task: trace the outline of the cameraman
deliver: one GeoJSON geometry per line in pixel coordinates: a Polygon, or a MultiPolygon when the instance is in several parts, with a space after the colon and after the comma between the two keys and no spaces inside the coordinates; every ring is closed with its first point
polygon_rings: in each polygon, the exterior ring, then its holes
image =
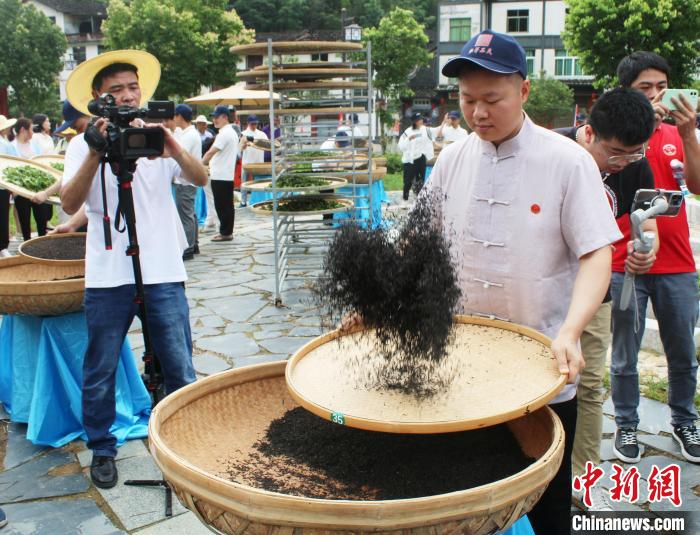
{"type": "MultiPolygon", "coordinates": [[[[115,419],[115,377],[121,346],[138,308],[134,301],[135,289],[132,260],[124,254],[128,244],[128,233],[111,230],[113,249],[106,250],[102,228],[103,216],[108,214],[115,223],[118,203],[118,182],[109,165],[102,160],[108,119],[100,118],[85,133],[74,138],[67,149],[61,197],[64,210],[70,214],[77,212],[85,202],[88,230],[86,249],[85,301],[88,341],[83,368],[82,404],[84,426],[93,455],[90,472],[93,483],[100,488],[110,488],[117,484],[116,439],[109,431],[115,419]],[[103,203],[100,173],[104,163],[106,208],[103,203]]],[[[171,182],[178,175],[196,185],[204,185],[207,181],[205,168],[181,147],[162,125],[145,125],[164,130],[164,148],[162,157],[138,159],[132,185],[141,263],[153,348],[162,366],[166,394],[195,380],[188,306],[184,290],[186,275],[182,257],[187,242],[172,198],[171,182]]],[[[82,113],[88,114],[88,102],[105,93],[112,94],[117,106],[139,107],[146,103],[156,90],[160,73],[159,61],[147,52],[130,50],[108,52],[86,61],[73,71],[67,83],[68,100],[82,113]]]]}

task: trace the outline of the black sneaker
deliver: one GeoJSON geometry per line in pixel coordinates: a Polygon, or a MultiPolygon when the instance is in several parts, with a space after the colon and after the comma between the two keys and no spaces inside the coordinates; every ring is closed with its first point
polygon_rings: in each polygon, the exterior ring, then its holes
{"type": "Polygon", "coordinates": [[[0,510],[0,528],[2,528],[7,525],[8,522],[7,519],[6,515],[2,509],[1,507],[0,510]]]}
{"type": "Polygon", "coordinates": [[[624,462],[631,463],[635,463],[639,462],[641,458],[641,454],[637,438],[637,432],[636,428],[617,428],[615,435],[615,439],[613,447],[613,451],[617,458],[624,462]]]}
{"type": "Polygon", "coordinates": [[[700,433],[695,426],[680,426],[673,428],[673,438],[679,443],[683,457],[684,457],[691,462],[700,463],[700,433]]]}
{"type": "Polygon", "coordinates": [[[106,489],[114,487],[116,485],[118,478],[117,468],[113,457],[103,456],[93,456],[90,471],[91,481],[98,487],[106,489]]]}
{"type": "Polygon", "coordinates": [[[200,254],[199,244],[195,244],[193,250],[193,252],[195,255],[200,254]]]}

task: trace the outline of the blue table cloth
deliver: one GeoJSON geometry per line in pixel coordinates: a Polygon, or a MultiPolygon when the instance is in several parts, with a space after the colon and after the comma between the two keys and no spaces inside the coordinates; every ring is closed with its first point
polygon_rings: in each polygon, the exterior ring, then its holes
{"type": "MultiPolygon", "coordinates": [[[[369,221],[369,185],[344,186],[334,191],[339,194],[365,198],[354,198],[355,206],[355,211],[335,213],[334,220],[337,224],[343,220],[352,217],[358,220],[369,221]]],[[[390,202],[384,188],[384,180],[377,180],[372,182],[372,220],[373,228],[376,228],[382,224],[382,212],[381,208],[382,202],[390,202]]],[[[361,226],[367,226],[364,222],[361,226]]]]}
{"type": "MultiPolygon", "coordinates": [[[[87,439],[82,426],[81,395],[83,358],[87,344],[87,330],[84,311],[56,317],[4,316],[0,328],[0,398],[13,422],[27,423],[27,439],[35,444],[59,447],[77,438],[87,439]]],[[[146,437],[151,405],[150,398],[141,378],[128,343],[125,339],[117,369],[116,388],[116,419],[111,429],[120,446],[125,440],[146,437]]]]}
{"type": "MultiPolygon", "coordinates": [[[[273,198],[272,192],[260,191],[248,191],[248,204],[250,205],[269,200],[273,198]]],[[[271,180],[271,175],[253,175],[253,182],[258,182],[264,180],[271,180]]]]}
{"type": "Polygon", "coordinates": [[[197,187],[197,191],[195,199],[195,212],[198,222],[199,227],[204,226],[206,219],[208,215],[208,208],[206,196],[205,192],[203,187],[197,187]]]}

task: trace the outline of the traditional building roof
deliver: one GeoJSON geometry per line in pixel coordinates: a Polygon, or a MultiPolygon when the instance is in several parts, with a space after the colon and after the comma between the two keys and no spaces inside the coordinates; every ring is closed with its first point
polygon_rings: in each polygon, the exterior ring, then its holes
{"type": "Polygon", "coordinates": [[[95,16],[106,16],[107,8],[106,2],[95,0],[35,0],[35,1],[62,13],[72,15],[95,16]]]}

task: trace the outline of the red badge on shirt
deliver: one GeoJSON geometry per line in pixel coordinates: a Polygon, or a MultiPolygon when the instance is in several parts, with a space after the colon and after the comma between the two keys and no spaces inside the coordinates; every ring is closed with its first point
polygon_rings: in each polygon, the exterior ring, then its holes
{"type": "Polygon", "coordinates": [[[671,144],[667,144],[663,145],[662,149],[665,155],[669,156],[673,156],[677,154],[677,148],[675,145],[671,144]]]}
{"type": "Polygon", "coordinates": [[[541,210],[541,209],[540,205],[535,203],[531,205],[530,209],[533,214],[539,214],[541,210]]]}

